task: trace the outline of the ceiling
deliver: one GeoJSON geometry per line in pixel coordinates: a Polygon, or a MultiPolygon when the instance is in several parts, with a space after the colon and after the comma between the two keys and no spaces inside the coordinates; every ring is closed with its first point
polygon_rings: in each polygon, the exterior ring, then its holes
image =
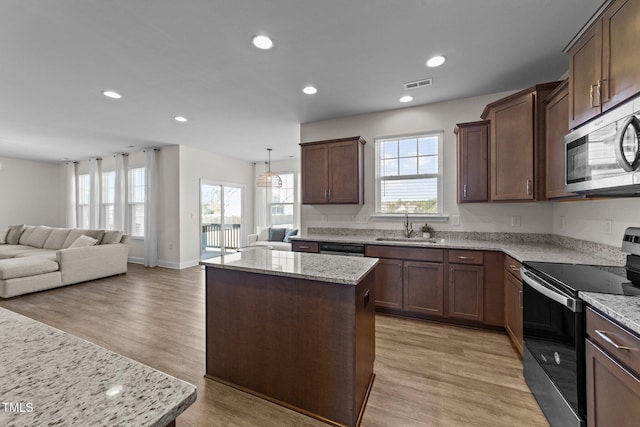
{"type": "Polygon", "coordinates": [[[533,84],[557,79],[568,69],[568,59],[561,51],[604,0],[178,0],[1,0],[0,13],[0,156],[60,162],[172,144],[183,144],[250,161],[265,161],[267,147],[273,148],[273,160],[299,155],[299,123],[423,104],[527,87],[533,84]],[[410,91],[415,100],[407,105],[397,102],[404,93],[402,83],[432,76],[434,85],[410,91]],[[255,34],[267,34],[274,40],[274,48],[265,52],[255,48],[250,41],[255,34]],[[424,61],[434,54],[443,54],[448,61],[440,68],[427,68],[424,61]],[[105,98],[101,91],[113,88],[124,96],[119,100],[105,98]],[[310,96],[301,92],[306,83],[316,85],[318,94],[310,96]],[[172,120],[178,114],[190,119],[186,124],[172,120]]]}

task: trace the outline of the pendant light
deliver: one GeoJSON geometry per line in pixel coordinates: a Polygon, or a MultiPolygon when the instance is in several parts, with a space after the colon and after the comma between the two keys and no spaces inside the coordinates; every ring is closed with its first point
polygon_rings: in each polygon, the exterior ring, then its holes
{"type": "Polygon", "coordinates": [[[276,174],[271,172],[270,167],[270,156],[272,149],[268,148],[267,150],[269,155],[268,167],[268,171],[261,174],[258,178],[256,184],[257,187],[268,188],[282,188],[282,179],[276,174]]]}

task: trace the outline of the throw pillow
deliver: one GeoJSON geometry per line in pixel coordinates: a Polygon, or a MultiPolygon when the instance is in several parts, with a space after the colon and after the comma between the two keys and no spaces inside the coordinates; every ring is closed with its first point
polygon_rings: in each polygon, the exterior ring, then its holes
{"type": "Polygon", "coordinates": [[[298,234],[298,229],[290,229],[292,230],[287,230],[286,234],[283,240],[283,242],[287,243],[291,243],[290,237],[295,236],[298,234]]]}
{"type": "Polygon", "coordinates": [[[14,244],[12,245],[18,244],[20,238],[26,227],[23,223],[19,225],[10,225],[8,233],[6,239],[6,243],[9,244],[14,244]]]}
{"type": "Polygon", "coordinates": [[[97,240],[97,241],[99,245],[106,231],[102,230],[88,230],[83,234],[85,235],[93,238],[97,240]]]}
{"type": "Polygon", "coordinates": [[[275,241],[282,242],[285,236],[286,230],[285,228],[270,228],[269,231],[269,236],[268,240],[271,241],[275,241]]]}
{"type": "Polygon", "coordinates": [[[51,233],[53,229],[51,227],[43,226],[38,226],[33,231],[28,237],[25,241],[26,245],[38,248],[43,248],[46,241],[51,233]]]}
{"type": "Polygon", "coordinates": [[[257,229],[257,233],[258,235],[257,240],[260,241],[267,241],[269,238],[269,232],[270,228],[268,227],[262,227],[258,226],[257,229]]]}
{"type": "Polygon", "coordinates": [[[100,244],[111,244],[120,243],[121,239],[122,239],[123,233],[122,231],[114,230],[106,230],[100,244]]]}
{"type": "Polygon", "coordinates": [[[71,248],[76,248],[87,247],[96,245],[97,242],[98,244],[98,240],[94,238],[84,235],[83,235],[79,237],[68,247],[71,248]]]}
{"type": "Polygon", "coordinates": [[[9,231],[9,228],[2,228],[4,229],[0,229],[0,244],[6,244],[6,238],[9,231]]]}

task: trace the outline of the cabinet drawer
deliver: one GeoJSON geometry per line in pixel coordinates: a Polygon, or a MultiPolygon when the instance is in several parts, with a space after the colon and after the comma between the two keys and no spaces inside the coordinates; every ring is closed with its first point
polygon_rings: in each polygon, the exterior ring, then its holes
{"type": "Polygon", "coordinates": [[[456,250],[448,250],[448,259],[449,263],[466,264],[483,265],[483,251],[456,250]]]}
{"type": "Polygon", "coordinates": [[[302,241],[296,240],[292,240],[292,251],[298,252],[302,252],[319,253],[319,242],[302,241]]]}
{"type": "Polygon", "coordinates": [[[520,276],[520,272],[521,264],[508,255],[505,255],[504,269],[510,273],[519,280],[521,279],[520,276]]]}
{"type": "Polygon", "coordinates": [[[444,258],[444,251],[441,249],[433,249],[421,248],[405,247],[378,245],[367,245],[365,248],[365,256],[381,258],[389,258],[407,260],[443,262],[444,258]]]}
{"type": "Polygon", "coordinates": [[[589,307],[587,308],[586,321],[587,334],[590,339],[604,349],[622,363],[636,372],[640,374],[640,339],[628,331],[589,307]]]}

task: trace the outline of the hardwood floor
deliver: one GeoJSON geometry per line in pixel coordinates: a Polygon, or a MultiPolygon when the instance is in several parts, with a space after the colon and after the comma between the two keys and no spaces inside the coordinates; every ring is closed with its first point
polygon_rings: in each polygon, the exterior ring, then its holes
{"type": "MultiPolygon", "coordinates": [[[[131,263],[127,274],[0,301],[0,306],[20,313],[139,361],[197,386],[198,400],[177,419],[177,426],[327,426],[321,422],[204,378],[205,362],[205,311],[204,270],[200,266],[182,270],[149,269],[131,263]]],[[[520,361],[504,333],[471,329],[376,315],[376,378],[361,426],[549,426],[523,380],[520,361]]]]}

